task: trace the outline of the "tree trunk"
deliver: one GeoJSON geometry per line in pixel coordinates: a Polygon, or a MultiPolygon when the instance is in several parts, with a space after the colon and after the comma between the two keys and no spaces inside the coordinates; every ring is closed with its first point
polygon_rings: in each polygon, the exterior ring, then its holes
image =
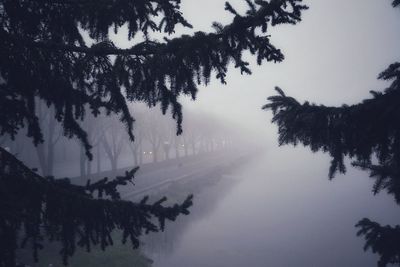
{"type": "Polygon", "coordinates": [[[167,148],[169,149],[164,149],[165,159],[165,160],[169,160],[169,150],[171,149],[167,148]]]}
{"type": "Polygon", "coordinates": [[[89,177],[91,174],[92,166],[92,162],[89,160],[87,160],[87,164],[86,177],[89,177]]]}
{"type": "Polygon", "coordinates": [[[44,149],[43,144],[38,144],[36,147],[37,156],[38,156],[39,163],[41,170],[43,176],[47,176],[47,169],[45,157],[46,156],[45,153],[44,149]]]}
{"type": "Polygon", "coordinates": [[[5,230],[0,232],[0,246],[2,249],[0,252],[0,256],[2,260],[2,262],[7,264],[3,266],[17,266],[16,258],[16,251],[19,246],[18,241],[17,243],[18,237],[17,230],[15,224],[10,222],[6,222],[2,221],[0,227],[5,230]]]}
{"type": "Polygon", "coordinates": [[[86,157],[83,146],[81,144],[80,149],[80,175],[81,179],[85,178],[86,176],[86,172],[85,167],[86,157]]]}
{"type": "Polygon", "coordinates": [[[53,176],[54,164],[54,146],[51,142],[51,139],[48,144],[47,162],[47,175],[51,176],[52,174],[53,176]]]}
{"type": "Polygon", "coordinates": [[[139,160],[138,151],[135,151],[133,154],[134,161],[134,165],[137,166],[139,165],[139,160]]]}
{"type": "Polygon", "coordinates": [[[143,162],[143,152],[141,148],[139,151],[139,160],[140,166],[143,162]]]}
{"type": "Polygon", "coordinates": [[[96,152],[97,156],[96,158],[97,162],[97,173],[98,175],[101,171],[101,159],[100,148],[100,144],[98,144],[96,149],[97,151],[96,150],[97,154],[96,152]]]}
{"type": "Polygon", "coordinates": [[[66,145],[64,144],[63,143],[62,156],[63,161],[67,161],[67,150],[66,152],[67,148],[66,150],[66,145]]]}
{"type": "Polygon", "coordinates": [[[111,167],[112,172],[116,172],[117,168],[117,157],[113,157],[112,160],[110,157],[111,167]]]}
{"type": "Polygon", "coordinates": [[[195,155],[196,153],[196,146],[194,142],[193,141],[191,145],[192,147],[192,154],[195,155]]]}
{"type": "Polygon", "coordinates": [[[54,154],[55,142],[57,141],[53,141],[53,139],[55,132],[56,125],[56,121],[53,114],[55,112],[51,112],[49,120],[48,128],[48,132],[47,151],[47,175],[53,175],[54,159],[54,154]]]}
{"type": "Polygon", "coordinates": [[[180,158],[179,148],[179,144],[175,144],[175,148],[174,146],[175,150],[175,158],[178,159],[180,158]]]}

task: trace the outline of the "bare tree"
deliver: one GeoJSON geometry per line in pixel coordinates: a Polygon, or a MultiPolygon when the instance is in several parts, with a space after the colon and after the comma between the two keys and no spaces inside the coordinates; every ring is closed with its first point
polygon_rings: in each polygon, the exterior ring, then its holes
{"type": "Polygon", "coordinates": [[[54,109],[50,106],[47,110],[44,106],[44,103],[41,101],[37,100],[37,114],[36,114],[39,119],[39,123],[43,131],[45,138],[43,143],[39,143],[36,147],[36,150],[41,170],[44,176],[52,176],[54,171],[54,165],[55,147],[62,135],[62,131],[60,126],[57,122],[55,117],[55,113],[54,109]]]}
{"type": "Polygon", "coordinates": [[[181,154],[180,156],[180,151],[182,144],[182,138],[181,136],[177,136],[175,135],[172,139],[172,145],[174,148],[175,154],[175,158],[180,158],[181,154]]]}
{"type": "MultiPolygon", "coordinates": [[[[97,117],[91,116],[87,116],[87,117],[83,124],[86,129],[88,139],[92,146],[96,148],[97,172],[98,173],[100,172],[101,164],[100,144],[103,138],[104,131],[103,130],[103,124],[104,119],[97,117]]],[[[80,174],[81,178],[88,177],[92,174],[92,161],[88,159],[85,153],[85,149],[84,145],[80,142],[80,160],[79,158],[80,166],[80,174]]]]}
{"type": "Polygon", "coordinates": [[[159,150],[160,152],[161,145],[163,141],[163,129],[162,131],[163,126],[162,117],[160,113],[156,112],[148,112],[146,118],[146,125],[145,125],[147,136],[146,134],[146,138],[149,142],[151,146],[151,151],[153,162],[158,162],[159,150]]]}
{"type": "Polygon", "coordinates": [[[120,123],[115,119],[110,119],[106,125],[103,129],[104,133],[102,136],[101,141],[105,152],[110,161],[111,169],[114,173],[117,169],[118,165],[118,159],[121,154],[125,140],[124,136],[126,133],[119,128],[120,123]]]}
{"type": "Polygon", "coordinates": [[[198,115],[198,114],[189,113],[189,118],[186,119],[183,126],[183,135],[182,137],[185,154],[187,157],[189,148],[191,149],[193,155],[197,154],[201,141],[205,137],[204,132],[209,130],[207,117],[198,115]]]}
{"type": "Polygon", "coordinates": [[[125,138],[134,160],[134,165],[137,166],[143,163],[143,144],[145,132],[144,133],[145,125],[145,118],[144,113],[136,113],[135,128],[134,135],[135,133],[135,138],[134,142],[130,141],[128,135],[125,135],[125,138]]]}

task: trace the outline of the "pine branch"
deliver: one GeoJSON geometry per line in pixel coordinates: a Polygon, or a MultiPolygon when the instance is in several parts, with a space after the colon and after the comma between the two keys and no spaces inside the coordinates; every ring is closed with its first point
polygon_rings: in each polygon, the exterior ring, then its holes
{"type": "MultiPolygon", "coordinates": [[[[98,40],[108,35],[109,28],[113,27],[115,31],[126,22],[129,30],[129,38],[134,37],[136,33],[140,31],[147,35],[147,31],[163,31],[169,34],[174,33],[176,25],[180,24],[186,27],[192,27],[181,14],[180,9],[180,0],[153,0],[143,1],[121,0],[101,0],[97,1],[89,0],[28,0],[26,1],[14,1],[5,3],[6,9],[12,8],[19,9],[21,13],[28,15],[31,13],[36,14],[42,17],[46,23],[38,25],[33,21],[32,27],[48,27],[52,28],[62,25],[60,29],[63,32],[67,30],[71,27],[76,28],[76,22],[79,22],[81,27],[90,31],[90,36],[98,40]],[[47,25],[48,22],[59,20],[63,22],[58,25],[47,25]],[[161,21],[154,21],[155,17],[161,18],[161,21]]],[[[26,16],[21,20],[29,20],[30,16],[26,16]]]]}
{"type": "MultiPolygon", "coordinates": [[[[157,54],[159,56],[165,54],[170,54],[177,53],[181,48],[172,44],[181,42],[192,43],[198,41],[196,36],[185,36],[176,38],[165,43],[161,43],[149,41],[145,41],[135,45],[128,49],[121,49],[117,48],[109,41],[104,41],[96,44],[91,47],[52,42],[50,41],[31,41],[25,38],[14,36],[4,32],[2,37],[11,40],[15,43],[22,43],[32,48],[36,48],[88,54],[92,54],[98,56],[114,55],[135,56],[145,56],[157,54]]],[[[285,1],[273,1],[270,3],[261,1],[262,7],[256,12],[252,12],[250,15],[243,17],[237,13],[232,23],[223,27],[222,31],[216,34],[210,33],[197,32],[196,35],[203,35],[203,39],[211,39],[204,43],[212,42],[217,39],[221,40],[229,38],[232,34],[236,34],[240,30],[257,27],[265,27],[270,20],[273,25],[284,23],[295,24],[300,21],[300,14],[302,10],[307,9],[306,6],[294,4],[294,0],[292,5],[293,11],[286,11],[285,1]]]]}
{"type": "MultiPolygon", "coordinates": [[[[132,141],[134,120],[127,107],[127,101],[143,101],[151,107],[160,104],[163,114],[171,107],[173,117],[177,123],[177,135],[182,132],[182,109],[178,99],[180,95],[188,95],[195,99],[198,90],[197,86],[202,83],[207,85],[213,72],[220,81],[224,83],[230,61],[243,73],[251,73],[248,63],[241,57],[246,50],[257,57],[258,65],[265,61],[281,62],[284,58],[280,50],[272,45],[268,35],[258,35],[254,32],[259,27],[263,32],[267,32],[267,26],[285,23],[294,24],[300,21],[301,12],[307,8],[298,0],[289,1],[257,1],[250,9],[246,16],[236,15],[232,23],[222,28],[216,33],[208,33],[198,32],[191,36],[183,36],[160,43],[146,41],[138,44],[129,49],[118,49],[112,42],[107,40],[108,33],[102,28],[92,26],[84,27],[93,36],[103,35],[100,42],[90,47],[84,45],[75,25],[71,25],[73,34],[62,27],[57,28],[55,33],[45,27],[43,34],[37,34],[38,29],[33,29],[34,34],[26,34],[22,31],[11,31],[7,29],[0,29],[0,36],[3,41],[0,48],[5,52],[1,61],[11,70],[6,82],[8,93],[4,95],[8,102],[9,94],[21,93],[24,99],[31,101],[37,95],[48,103],[54,103],[58,120],[63,124],[65,137],[79,137],[86,150],[86,154],[90,157],[90,145],[83,130],[76,121],[84,118],[84,108],[88,103],[94,115],[99,114],[99,107],[104,107],[107,113],[119,113],[132,141]],[[22,78],[33,86],[27,90],[19,83],[22,78]],[[115,61],[111,62],[109,55],[116,55],[115,61]],[[255,6],[259,9],[254,12],[255,6]]],[[[20,113],[0,120],[0,131],[15,133],[27,123],[36,144],[41,141],[41,133],[35,117],[30,117],[29,113],[35,110],[34,102],[20,113]]],[[[178,20],[171,10],[178,7],[178,1],[175,7],[164,7],[172,12],[166,12],[166,17],[170,17],[171,22],[178,20]]],[[[57,21],[58,17],[50,17],[50,21],[55,21],[54,25],[61,25],[79,22],[81,18],[63,23],[57,21]]],[[[18,6],[14,8],[26,8],[28,13],[34,9],[18,6]]],[[[13,99],[12,104],[18,101],[13,99]]],[[[24,101],[23,108],[27,105],[24,101]]]]}
{"type": "Polygon", "coordinates": [[[382,226],[378,223],[372,221],[366,218],[365,218],[356,224],[356,227],[361,229],[357,232],[357,236],[364,236],[366,243],[364,247],[364,251],[371,249],[373,253],[379,254],[380,258],[378,262],[378,267],[384,267],[390,264],[400,264],[400,226],[396,225],[395,227],[388,226],[382,226]]]}
{"type": "Polygon", "coordinates": [[[87,54],[97,56],[119,55],[130,56],[141,56],[152,55],[157,53],[157,51],[161,51],[162,45],[158,43],[146,41],[142,43],[136,45],[128,49],[123,49],[117,48],[113,45],[110,45],[110,41],[101,42],[93,45],[91,47],[83,46],[70,45],[61,43],[57,43],[49,41],[32,41],[19,37],[9,35],[6,37],[10,40],[13,40],[13,43],[21,43],[25,45],[30,48],[37,48],[47,50],[54,50],[62,52],[71,52],[87,54]]]}
{"type": "Polygon", "coordinates": [[[68,179],[56,180],[49,178],[44,178],[33,172],[4,149],[0,148],[0,266],[15,266],[4,264],[15,261],[15,251],[18,245],[11,246],[15,241],[15,236],[20,233],[24,234],[22,245],[33,244],[32,249],[36,259],[44,237],[61,242],[62,248],[61,253],[65,264],[75,251],[77,246],[89,249],[93,245],[100,244],[103,249],[112,244],[111,232],[116,229],[122,230],[122,241],[126,242],[128,238],[135,249],[140,244],[138,239],[141,234],[163,230],[165,220],[174,220],[180,214],[189,214],[188,208],[192,205],[192,196],[188,196],[183,203],[168,207],[163,206],[164,198],[149,205],[146,198],[139,203],[121,200],[116,186],[125,185],[132,180],[137,168],[111,181],[106,178],[93,184],[89,183],[85,186],[71,185],[68,179]],[[156,218],[159,222],[158,227],[151,218],[156,218]],[[100,198],[93,197],[96,191],[100,198]]]}
{"type": "Polygon", "coordinates": [[[332,179],[336,171],[345,172],[344,157],[348,156],[364,162],[370,162],[372,154],[375,152],[381,165],[390,159],[400,162],[400,125],[396,122],[400,121],[400,75],[400,63],[393,63],[378,78],[392,81],[391,85],[382,93],[372,92],[373,97],[355,105],[338,107],[327,107],[323,105],[317,105],[306,102],[301,104],[295,99],[285,95],[281,89],[277,88],[278,95],[269,97],[269,103],[262,107],[266,110],[270,109],[273,113],[272,121],[279,126],[279,144],[296,144],[300,143],[311,148],[314,152],[319,150],[330,153],[332,160],[329,175],[332,179]]]}
{"type": "Polygon", "coordinates": [[[373,164],[369,162],[358,161],[352,162],[352,165],[366,171],[370,172],[370,178],[376,179],[372,190],[374,194],[378,193],[382,190],[386,189],[387,193],[393,195],[397,203],[400,204],[400,169],[399,162],[397,162],[393,159],[390,159],[379,165],[373,164]]]}

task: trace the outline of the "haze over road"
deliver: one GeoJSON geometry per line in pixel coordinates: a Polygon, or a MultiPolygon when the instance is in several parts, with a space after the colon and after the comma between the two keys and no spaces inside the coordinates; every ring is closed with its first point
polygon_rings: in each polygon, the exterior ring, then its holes
{"type": "MultiPolygon", "coordinates": [[[[195,201],[191,214],[183,220],[191,220],[186,227],[176,229],[178,237],[166,239],[161,247],[174,247],[166,253],[155,252],[149,255],[155,262],[154,267],[213,266],[217,267],[248,266],[260,267],[269,266],[292,266],[303,267],[316,266],[333,267],[376,266],[377,257],[369,252],[363,252],[364,239],[356,236],[357,229],[353,226],[364,216],[380,221],[384,224],[395,223],[400,219],[398,208],[391,197],[383,192],[374,197],[371,192],[371,181],[365,173],[351,168],[347,174],[339,176],[330,182],[327,177],[329,162],[327,155],[307,153],[302,149],[294,149],[290,147],[273,149],[233,172],[227,179],[237,180],[228,192],[219,184],[195,196],[195,201]],[[209,212],[202,211],[200,217],[195,215],[199,208],[208,205],[209,212]],[[304,168],[305,164],[313,168],[304,168]]],[[[145,249],[152,251],[151,246],[145,249]]]]}

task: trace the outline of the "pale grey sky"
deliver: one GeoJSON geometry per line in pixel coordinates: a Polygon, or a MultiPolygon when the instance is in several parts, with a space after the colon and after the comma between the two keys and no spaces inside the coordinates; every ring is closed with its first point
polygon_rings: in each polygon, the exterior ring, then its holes
{"type": "MultiPolygon", "coordinates": [[[[238,70],[232,68],[228,76],[228,86],[223,86],[216,81],[207,88],[200,90],[197,101],[190,104],[194,108],[200,108],[231,119],[240,119],[245,124],[249,124],[258,131],[275,132],[275,127],[269,123],[270,116],[259,109],[266,101],[266,97],[276,93],[272,90],[277,84],[288,94],[302,100],[332,105],[350,104],[358,102],[369,95],[369,90],[381,90],[386,84],[377,81],[376,76],[393,61],[400,60],[398,49],[400,45],[400,8],[392,9],[390,0],[309,0],[304,2],[311,8],[304,12],[303,21],[297,25],[279,26],[272,31],[272,42],[282,49],[286,58],[284,62],[278,64],[266,63],[261,66],[254,64],[252,68],[253,74],[241,76],[238,70]]],[[[213,0],[193,1],[185,0],[183,4],[185,15],[197,29],[208,30],[212,21],[230,22],[230,17],[223,9],[225,0],[213,0]]],[[[230,1],[234,7],[242,6],[243,0],[230,1]]]]}
{"type": "MultiPolygon", "coordinates": [[[[391,8],[391,0],[304,0],[310,9],[304,12],[303,21],[297,25],[278,26],[271,31],[272,43],[282,49],[286,58],[284,62],[276,64],[266,62],[261,66],[256,65],[251,57],[253,75],[240,75],[239,71],[231,67],[228,76],[228,84],[224,86],[214,79],[207,88],[201,88],[195,102],[184,99],[185,107],[205,111],[219,117],[240,122],[242,127],[253,128],[261,133],[275,138],[275,127],[270,124],[270,115],[260,109],[268,96],[275,94],[274,87],[279,85],[288,94],[299,99],[329,105],[353,104],[369,96],[369,90],[382,90],[386,84],[377,81],[376,76],[393,61],[400,60],[398,50],[400,43],[400,9],[391,8]]],[[[195,30],[211,31],[211,25],[213,21],[229,23],[233,17],[224,8],[225,0],[182,0],[182,11],[195,30]]],[[[233,0],[229,2],[239,10],[245,10],[244,0],[233,0]]],[[[117,38],[121,46],[129,46],[128,42],[122,41],[125,36],[121,33],[117,38]]],[[[189,32],[181,30],[177,33],[189,32]]]]}

